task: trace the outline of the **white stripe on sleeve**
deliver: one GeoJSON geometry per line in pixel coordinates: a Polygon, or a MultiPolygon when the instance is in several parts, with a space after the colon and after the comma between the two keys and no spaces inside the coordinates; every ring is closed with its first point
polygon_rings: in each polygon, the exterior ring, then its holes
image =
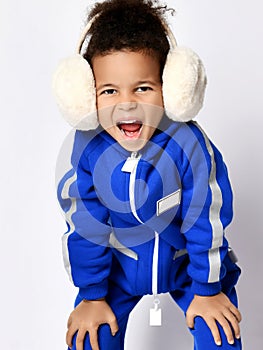
{"type": "Polygon", "coordinates": [[[71,185],[75,180],[76,182],[77,176],[75,172],[65,183],[62,190],[61,195],[62,199],[66,199],[70,198],[71,200],[71,205],[69,210],[68,211],[64,213],[65,217],[66,220],[70,227],[70,230],[62,236],[62,250],[64,265],[69,277],[70,281],[73,283],[71,268],[69,257],[68,244],[68,239],[71,234],[75,231],[75,226],[72,220],[72,214],[76,212],[76,199],[72,198],[69,197],[69,189],[71,185]]]}
{"type": "Polygon", "coordinates": [[[216,177],[216,167],[213,149],[210,142],[208,138],[200,126],[196,122],[195,124],[199,129],[201,131],[204,138],[207,149],[211,159],[211,170],[209,178],[209,185],[211,192],[212,198],[209,213],[209,219],[212,229],[212,242],[211,247],[208,253],[209,263],[209,274],[208,281],[209,283],[218,282],[220,279],[220,271],[221,265],[220,252],[219,248],[223,245],[223,238],[224,232],[222,223],[220,219],[220,211],[223,203],[221,189],[217,182],[216,177]]]}

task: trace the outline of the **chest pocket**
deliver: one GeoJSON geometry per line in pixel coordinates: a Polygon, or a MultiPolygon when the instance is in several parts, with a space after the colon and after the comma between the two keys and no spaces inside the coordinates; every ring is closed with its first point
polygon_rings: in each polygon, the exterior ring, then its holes
{"type": "Polygon", "coordinates": [[[181,198],[181,189],[178,189],[178,190],[162,198],[156,202],[156,215],[159,216],[170,209],[180,204],[181,198]]]}

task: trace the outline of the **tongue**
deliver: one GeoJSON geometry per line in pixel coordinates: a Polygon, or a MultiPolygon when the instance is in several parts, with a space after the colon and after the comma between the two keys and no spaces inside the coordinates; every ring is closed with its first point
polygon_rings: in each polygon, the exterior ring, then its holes
{"type": "Polygon", "coordinates": [[[120,127],[122,129],[125,131],[130,132],[135,132],[140,130],[141,124],[134,123],[132,124],[121,124],[120,127]]]}

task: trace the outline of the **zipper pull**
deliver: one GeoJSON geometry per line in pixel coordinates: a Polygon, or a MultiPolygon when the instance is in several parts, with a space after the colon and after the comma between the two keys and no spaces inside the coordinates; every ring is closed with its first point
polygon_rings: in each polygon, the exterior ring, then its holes
{"type": "Polygon", "coordinates": [[[160,301],[158,297],[155,295],[154,294],[154,299],[153,303],[154,307],[150,309],[150,326],[161,326],[162,324],[162,311],[159,305],[160,305],[160,301]]]}
{"type": "Polygon", "coordinates": [[[131,158],[134,159],[136,159],[138,154],[138,152],[137,151],[133,151],[131,154],[131,158]]]}
{"type": "Polygon", "coordinates": [[[132,152],[130,157],[128,157],[121,170],[123,172],[132,173],[134,170],[138,162],[141,157],[141,155],[136,152],[132,152]]]}

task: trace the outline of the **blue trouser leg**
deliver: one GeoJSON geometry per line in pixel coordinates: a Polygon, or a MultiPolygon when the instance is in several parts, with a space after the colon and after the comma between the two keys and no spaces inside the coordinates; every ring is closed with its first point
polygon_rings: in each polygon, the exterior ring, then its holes
{"type": "MultiPolygon", "coordinates": [[[[235,342],[232,346],[228,343],[224,332],[222,327],[218,324],[218,326],[222,342],[222,346],[217,346],[214,341],[211,331],[202,317],[196,317],[195,322],[194,329],[189,329],[194,338],[194,350],[241,350],[242,348],[241,340],[235,339],[235,342]]],[[[222,290],[228,297],[233,304],[237,307],[238,305],[236,291],[234,287],[235,283],[236,283],[240,273],[240,269],[234,264],[226,257],[225,264],[228,271],[225,277],[222,281],[222,290]]],[[[180,277],[185,281],[180,288],[170,293],[172,297],[179,306],[184,312],[186,314],[188,308],[194,296],[191,290],[191,281],[189,277],[187,282],[187,274],[186,270],[182,270],[180,277]]],[[[185,262],[187,265],[187,256],[185,262]]]]}
{"type": "Polygon", "coordinates": [[[239,340],[236,339],[234,344],[230,345],[227,341],[226,337],[222,328],[219,324],[218,326],[221,338],[222,344],[221,346],[217,346],[215,343],[210,330],[204,320],[200,317],[196,317],[195,320],[195,328],[190,330],[194,338],[194,350],[235,350],[233,349],[238,350],[242,349],[241,342],[240,338],[239,340]]]}
{"type": "MultiPolygon", "coordinates": [[[[111,331],[109,325],[105,324],[100,326],[98,332],[98,339],[100,350],[123,350],[124,348],[124,338],[128,320],[128,316],[127,316],[120,319],[118,319],[118,322],[119,330],[115,336],[114,337],[111,335],[111,331]]],[[[84,350],[91,350],[91,349],[88,332],[85,337],[84,346],[84,350]]],[[[75,334],[73,341],[73,345],[72,350],[76,350],[76,338],[77,334],[75,334]]]]}
{"type": "MultiPolygon", "coordinates": [[[[111,283],[109,287],[109,292],[107,296],[107,302],[111,307],[117,319],[119,330],[115,336],[112,336],[110,328],[108,324],[104,324],[99,327],[98,334],[98,339],[100,350],[124,350],[124,342],[125,334],[129,316],[130,313],[140,299],[142,297],[135,296],[131,296],[114,284],[111,283]]],[[[85,337],[84,346],[84,350],[91,350],[88,332],[85,337]]],[[[76,350],[76,338],[77,334],[74,335],[73,341],[73,345],[72,350],[76,350]]],[[[75,305],[76,307],[81,300],[80,296],[77,296],[75,305]]]]}
{"type": "MultiPolygon", "coordinates": [[[[189,329],[194,338],[194,350],[222,350],[220,349],[227,350],[240,350],[242,347],[240,338],[239,340],[235,339],[235,343],[231,346],[228,342],[222,327],[217,323],[221,337],[222,345],[218,347],[215,343],[211,332],[205,321],[200,317],[195,317],[195,324],[194,329],[189,329]]],[[[234,287],[228,296],[232,302],[236,305],[236,293],[234,287]]]]}
{"type": "MultiPolygon", "coordinates": [[[[114,337],[111,334],[110,328],[108,324],[101,325],[98,331],[98,338],[100,350],[124,350],[124,340],[129,314],[138,302],[141,297],[137,296],[133,296],[125,292],[114,283],[110,283],[107,297],[107,301],[111,307],[117,319],[119,330],[114,337]]],[[[222,327],[218,325],[222,341],[221,347],[216,345],[212,336],[211,332],[206,323],[201,317],[195,317],[195,328],[190,330],[194,338],[194,350],[241,350],[241,340],[236,340],[233,345],[228,344],[227,340],[222,327]]],[[[172,297],[185,314],[194,296],[191,290],[191,279],[187,274],[188,256],[179,258],[181,268],[176,277],[178,284],[178,288],[170,293],[172,297]]],[[[227,258],[225,262],[227,273],[225,277],[222,281],[222,290],[229,298],[233,304],[237,306],[237,298],[234,286],[240,273],[239,268],[227,258]]],[[[88,333],[87,333],[84,344],[84,350],[91,350],[88,333]]],[[[73,346],[72,350],[76,350],[76,334],[73,340],[73,346]]],[[[75,307],[81,300],[79,295],[76,300],[75,307]]]]}

